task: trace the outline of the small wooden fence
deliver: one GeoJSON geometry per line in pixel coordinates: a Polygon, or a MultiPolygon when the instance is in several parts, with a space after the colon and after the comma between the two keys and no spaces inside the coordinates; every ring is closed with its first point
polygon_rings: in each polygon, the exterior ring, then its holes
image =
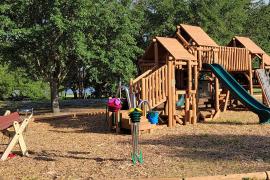
{"type": "Polygon", "coordinates": [[[217,63],[221,65],[228,71],[246,71],[250,70],[251,66],[251,60],[248,49],[243,48],[229,47],[221,46],[217,47],[205,46],[201,46],[197,48],[197,55],[199,62],[199,66],[201,67],[203,63],[207,63],[209,64],[213,63],[217,63]]]}

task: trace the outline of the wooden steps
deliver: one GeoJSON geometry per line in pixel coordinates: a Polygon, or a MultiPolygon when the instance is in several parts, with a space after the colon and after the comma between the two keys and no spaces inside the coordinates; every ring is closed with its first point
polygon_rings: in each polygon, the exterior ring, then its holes
{"type": "Polygon", "coordinates": [[[200,113],[200,117],[201,117],[203,121],[209,121],[213,119],[215,115],[216,112],[215,109],[211,109],[207,111],[201,111],[200,113]]]}
{"type": "MultiPolygon", "coordinates": [[[[149,123],[147,118],[144,116],[142,116],[141,119],[139,126],[139,129],[140,133],[144,133],[144,132],[148,133],[152,133],[153,129],[157,126],[149,123]]],[[[121,122],[121,129],[130,130],[131,130],[131,122],[129,116],[128,117],[129,112],[127,111],[122,111],[120,112],[121,122]]]]}

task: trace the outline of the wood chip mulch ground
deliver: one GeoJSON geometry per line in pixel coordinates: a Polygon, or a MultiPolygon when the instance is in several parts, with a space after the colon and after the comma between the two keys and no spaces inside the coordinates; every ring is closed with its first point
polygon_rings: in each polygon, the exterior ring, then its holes
{"type": "MultiPolygon", "coordinates": [[[[108,131],[104,114],[81,117],[72,118],[46,119],[47,120],[37,119],[29,125],[28,129],[25,135],[28,148],[30,152],[30,157],[16,157],[0,163],[0,175],[5,179],[119,179],[145,177],[181,177],[204,176],[263,171],[270,170],[270,125],[258,125],[258,116],[248,111],[227,111],[226,113],[222,113],[220,118],[214,121],[183,126],[179,125],[175,128],[170,129],[165,126],[160,126],[151,134],[143,134],[141,137],[141,146],[144,158],[144,164],[140,165],[132,165],[130,156],[131,146],[131,136],[127,134],[116,134],[108,131]]],[[[6,143],[7,139],[2,138],[2,143],[6,143]]]]}

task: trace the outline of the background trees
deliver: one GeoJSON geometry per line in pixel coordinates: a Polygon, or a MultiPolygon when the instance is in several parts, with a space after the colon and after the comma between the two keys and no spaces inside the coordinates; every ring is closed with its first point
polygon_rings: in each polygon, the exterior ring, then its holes
{"type": "MultiPolygon", "coordinates": [[[[153,36],[169,36],[173,34],[176,25],[180,23],[186,23],[200,26],[221,45],[226,45],[234,35],[248,35],[265,49],[268,53],[270,50],[269,41],[270,37],[268,28],[270,24],[269,14],[269,5],[264,3],[264,1],[254,2],[250,0],[235,0],[231,1],[223,0],[135,0],[47,0],[43,1],[35,0],[18,0],[14,1],[2,0],[0,4],[0,60],[4,68],[0,69],[1,73],[11,70],[16,72],[18,68],[24,69],[23,77],[27,77],[28,81],[35,83],[45,82],[50,89],[52,108],[54,112],[59,112],[58,93],[60,89],[73,88],[74,92],[82,86],[80,77],[81,69],[85,73],[83,80],[84,89],[88,86],[94,88],[96,97],[105,97],[114,93],[117,84],[120,78],[124,82],[128,82],[130,78],[136,74],[136,60],[153,36]]],[[[33,91],[38,92],[33,97],[41,93],[29,86],[29,92],[33,91]]],[[[7,89],[2,91],[9,95],[12,90],[7,89]]],[[[6,77],[9,82],[14,81],[14,79],[6,77]]],[[[3,81],[2,87],[9,87],[3,81]]]]}
{"type": "Polygon", "coordinates": [[[245,34],[250,37],[267,52],[270,53],[270,29],[269,31],[270,23],[270,4],[264,4],[264,1],[260,1],[256,3],[255,3],[251,6],[251,10],[248,13],[248,19],[245,26],[245,34]]]}
{"type": "Polygon", "coordinates": [[[89,79],[95,86],[97,92],[104,93],[106,89],[111,89],[116,79],[121,77],[125,80],[129,79],[135,71],[135,67],[133,61],[140,49],[136,45],[135,36],[139,29],[137,18],[132,12],[131,2],[111,1],[67,0],[40,1],[38,0],[19,0],[17,1],[2,1],[0,7],[1,13],[1,17],[4,21],[0,34],[2,42],[1,47],[4,60],[14,67],[22,67],[27,69],[27,73],[35,79],[40,79],[50,84],[51,103],[53,112],[59,112],[58,92],[60,85],[70,72],[75,71],[74,67],[86,67],[90,75],[89,79]]]}

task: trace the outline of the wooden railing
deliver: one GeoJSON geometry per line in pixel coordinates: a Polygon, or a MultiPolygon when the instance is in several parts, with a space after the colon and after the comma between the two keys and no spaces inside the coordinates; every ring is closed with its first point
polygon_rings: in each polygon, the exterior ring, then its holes
{"type": "Polygon", "coordinates": [[[141,99],[146,100],[149,102],[150,108],[154,108],[155,107],[161,103],[166,101],[167,91],[167,65],[164,65],[152,72],[147,74],[146,76],[143,76],[136,78],[136,81],[131,82],[131,86],[132,92],[136,94],[137,99],[141,99]]]}
{"type": "Polygon", "coordinates": [[[218,62],[214,62],[223,65],[224,68],[228,71],[245,71],[249,70],[251,61],[249,57],[249,52],[247,49],[243,48],[227,47],[221,47],[223,46],[219,47],[218,56],[218,62]]]}
{"type": "Polygon", "coordinates": [[[205,46],[201,46],[197,48],[197,54],[199,62],[199,64],[200,68],[202,64],[205,63],[211,64],[212,63],[217,63],[221,65],[228,71],[248,71],[250,68],[250,64],[251,62],[248,49],[243,48],[229,47],[221,46],[217,47],[205,46]]]}
{"type": "Polygon", "coordinates": [[[146,77],[147,76],[154,71],[157,67],[155,66],[150,69],[146,71],[142,74],[133,80],[134,79],[131,79],[130,84],[130,91],[134,93],[135,93],[135,94],[138,99],[142,99],[141,95],[142,87],[142,78],[146,77]]]}

